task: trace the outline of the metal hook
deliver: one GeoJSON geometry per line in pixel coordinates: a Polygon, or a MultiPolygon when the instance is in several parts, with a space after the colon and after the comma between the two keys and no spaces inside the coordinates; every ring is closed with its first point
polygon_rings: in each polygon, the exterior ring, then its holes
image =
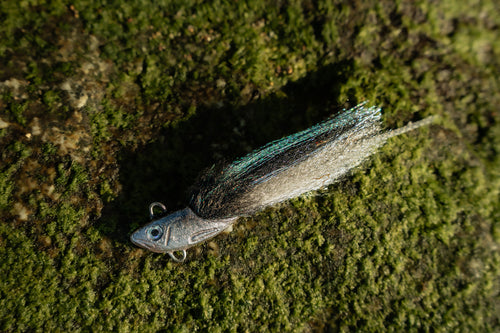
{"type": "Polygon", "coordinates": [[[152,202],[149,207],[150,218],[152,221],[154,217],[154,213],[153,211],[154,207],[160,207],[162,209],[162,213],[163,213],[167,210],[165,205],[159,202],[152,202]]]}
{"type": "Polygon", "coordinates": [[[183,255],[182,256],[181,258],[176,257],[173,252],[167,252],[170,256],[175,262],[182,262],[186,259],[187,255],[187,254],[186,250],[182,250],[183,255]]]}

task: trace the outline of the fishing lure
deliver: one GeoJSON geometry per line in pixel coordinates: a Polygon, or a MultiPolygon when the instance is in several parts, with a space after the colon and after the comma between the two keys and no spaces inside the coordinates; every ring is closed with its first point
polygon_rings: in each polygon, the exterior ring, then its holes
{"type": "MultiPolygon", "coordinates": [[[[193,192],[188,207],[155,220],[131,234],[131,241],[139,246],[158,253],[168,253],[174,261],[181,262],[185,260],[187,249],[219,234],[236,221],[238,217],[252,214],[267,207],[311,191],[317,190],[331,184],[357,166],[384,144],[388,139],[432,122],[434,117],[426,118],[398,129],[381,132],[381,109],[377,107],[366,107],[363,103],[332,118],[300,132],[272,142],[236,161],[222,169],[213,168],[202,176],[197,189],[193,192]],[[178,251],[183,252],[181,257],[174,255],[178,251]]],[[[156,206],[166,213],[166,208],[163,204],[156,202],[150,205],[149,209],[151,221],[155,218],[153,210],[156,206]]]]}

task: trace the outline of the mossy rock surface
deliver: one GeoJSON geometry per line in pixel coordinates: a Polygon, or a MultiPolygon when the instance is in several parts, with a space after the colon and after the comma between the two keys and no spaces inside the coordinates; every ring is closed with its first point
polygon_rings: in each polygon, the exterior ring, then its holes
{"type": "Polygon", "coordinates": [[[496,1],[464,1],[459,4],[400,1],[156,1],[101,2],[97,1],[7,1],[0,2],[0,299],[0,331],[241,332],[272,331],[499,331],[500,277],[500,77],[500,8],[496,1]],[[390,140],[379,152],[339,183],[312,195],[302,196],[238,221],[233,230],[189,251],[186,263],[173,263],[167,255],[154,254],[133,246],[128,239],[133,230],[147,222],[150,202],[163,201],[171,211],[185,207],[189,190],[199,174],[214,164],[232,160],[270,141],[302,129],[365,100],[383,107],[384,127],[395,128],[431,115],[438,115],[437,123],[390,140]]]}

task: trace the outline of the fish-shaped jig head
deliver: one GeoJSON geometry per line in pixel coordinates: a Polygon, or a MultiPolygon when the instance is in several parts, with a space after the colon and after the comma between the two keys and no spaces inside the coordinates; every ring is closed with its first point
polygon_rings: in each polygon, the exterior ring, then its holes
{"type": "MultiPolygon", "coordinates": [[[[213,169],[202,176],[199,186],[192,194],[188,207],[155,220],[131,234],[131,241],[139,246],[158,253],[167,253],[177,262],[185,261],[187,249],[219,234],[236,221],[238,217],[252,214],[267,207],[311,191],[314,191],[331,184],[360,164],[386,142],[388,138],[401,134],[432,122],[433,116],[394,130],[381,131],[381,109],[377,107],[366,107],[364,103],[319,124],[297,133],[272,142],[237,160],[221,170],[213,169]],[[183,252],[181,257],[174,255],[178,251],[183,252]]],[[[150,205],[150,218],[154,219],[153,207],[160,207],[165,213],[166,209],[163,204],[155,202],[150,205]]]]}

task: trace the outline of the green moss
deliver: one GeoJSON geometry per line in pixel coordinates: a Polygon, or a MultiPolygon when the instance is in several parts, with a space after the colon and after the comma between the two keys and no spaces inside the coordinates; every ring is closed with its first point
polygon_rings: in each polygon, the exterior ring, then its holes
{"type": "Polygon", "coordinates": [[[45,92],[43,96],[43,101],[49,108],[53,108],[55,106],[59,103],[60,103],[60,98],[57,92],[50,90],[46,92],[45,92]]]}
{"type": "Polygon", "coordinates": [[[9,115],[12,121],[16,122],[21,125],[26,125],[26,119],[24,113],[28,107],[28,103],[23,102],[19,102],[14,99],[11,93],[4,93],[2,97],[3,102],[6,104],[4,110],[5,114],[9,115]]]}
{"type": "Polygon", "coordinates": [[[27,158],[29,158],[31,154],[31,149],[20,142],[15,142],[8,145],[2,153],[2,160],[9,163],[5,163],[3,169],[0,169],[0,211],[10,208],[12,194],[15,188],[15,176],[27,158]]]}
{"type": "Polygon", "coordinates": [[[498,56],[500,49],[496,28],[500,24],[493,1],[450,3],[365,2],[361,3],[293,1],[279,4],[263,1],[172,1],[153,3],[142,0],[105,4],[84,0],[68,6],[60,2],[9,1],[0,3],[0,80],[2,121],[0,175],[0,306],[0,331],[250,331],[496,331],[500,320],[497,309],[500,271],[499,233],[500,146],[498,56]],[[239,221],[230,233],[190,250],[185,264],[135,248],[127,239],[130,232],[148,220],[147,206],[151,201],[164,200],[170,211],[185,206],[185,194],[198,172],[223,158],[231,159],[282,135],[307,127],[336,111],[365,100],[383,107],[384,126],[394,128],[429,115],[441,115],[436,124],[390,140],[380,152],[343,180],[314,196],[303,196],[239,221]],[[86,105],[75,107],[74,99],[87,95],[86,105]]]}

